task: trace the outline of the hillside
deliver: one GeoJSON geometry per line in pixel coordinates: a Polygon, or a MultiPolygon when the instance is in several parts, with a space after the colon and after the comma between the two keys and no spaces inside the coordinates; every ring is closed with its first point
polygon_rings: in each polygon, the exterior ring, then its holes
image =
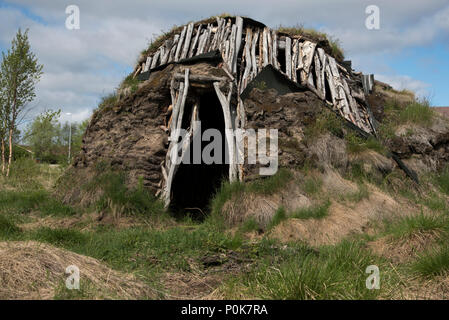
{"type": "MultiPolygon", "coordinates": [[[[340,52],[325,36],[292,28],[273,30],[254,20],[223,16],[177,27],[144,50],[132,74],[125,79],[116,93],[104,99],[92,117],[83,139],[82,151],[66,170],[24,160],[12,179],[0,182],[0,252],[7,252],[15,259],[4,262],[0,270],[0,298],[49,298],[88,299],[92,298],[161,299],[446,299],[449,288],[449,250],[446,244],[449,237],[449,121],[409,91],[396,91],[387,84],[375,80],[371,89],[365,87],[363,74],[352,69],[340,52]],[[203,123],[200,133],[212,128],[226,136],[225,129],[277,129],[277,172],[273,175],[259,175],[266,163],[176,164],[174,159],[185,155],[195,135],[195,118],[203,123]],[[64,288],[64,269],[68,261],[78,264],[88,271],[78,293],[64,288]],[[366,267],[377,265],[382,273],[380,290],[367,290],[366,285],[366,267]],[[171,153],[178,140],[176,128],[187,130],[178,155],[171,153]],[[210,50],[196,51],[195,38],[206,48],[210,38],[210,50]],[[26,273],[34,287],[27,287],[21,276],[26,273]],[[35,273],[26,272],[34,262],[39,266],[35,273]],[[190,36],[177,50],[173,43],[190,36]],[[49,273],[49,281],[39,281],[45,271],[49,273]]],[[[245,161],[253,150],[249,143],[242,148],[245,161]]],[[[270,133],[268,145],[275,139],[270,133]]]]}

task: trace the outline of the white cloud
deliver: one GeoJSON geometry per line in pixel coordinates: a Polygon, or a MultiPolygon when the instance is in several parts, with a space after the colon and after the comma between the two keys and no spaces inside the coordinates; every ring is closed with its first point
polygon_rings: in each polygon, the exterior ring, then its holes
{"type": "Polygon", "coordinates": [[[405,75],[388,75],[376,74],[375,79],[388,84],[392,86],[394,89],[399,90],[407,89],[415,93],[419,97],[424,97],[429,98],[430,94],[431,94],[430,89],[431,85],[422,81],[415,79],[405,75]]]}

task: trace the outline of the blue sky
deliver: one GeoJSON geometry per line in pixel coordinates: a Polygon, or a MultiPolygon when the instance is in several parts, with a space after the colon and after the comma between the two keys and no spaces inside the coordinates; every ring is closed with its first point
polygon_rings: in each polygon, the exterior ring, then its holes
{"type": "Polygon", "coordinates": [[[449,92],[446,81],[449,70],[449,0],[398,0],[394,1],[380,0],[301,0],[264,0],[252,1],[230,0],[223,2],[192,0],[188,1],[178,0],[131,0],[127,1],[95,0],[57,0],[0,0],[0,51],[8,48],[17,28],[30,28],[30,39],[32,47],[44,67],[44,75],[37,89],[37,95],[32,116],[46,109],[63,109],[63,120],[80,121],[90,116],[101,97],[113,91],[133,67],[141,50],[147,46],[149,41],[163,31],[169,30],[174,24],[179,25],[223,12],[249,16],[272,27],[298,25],[316,28],[339,39],[348,59],[352,60],[354,69],[367,73],[374,73],[376,78],[389,84],[398,89],[411,89],[421,96],[429,97],[433,105],[449,107],[449,92]],[[71,3],[79,6],[81,15],[81,30],[66,30],[65,25],[66,16],[65,9],[71,3]],[[365,8],[369,5],[377,5],[380,10],[380,30],[368,30],[365,26],[365,8]],[[70,117],[64,113],[73,113],[70,117]]]}

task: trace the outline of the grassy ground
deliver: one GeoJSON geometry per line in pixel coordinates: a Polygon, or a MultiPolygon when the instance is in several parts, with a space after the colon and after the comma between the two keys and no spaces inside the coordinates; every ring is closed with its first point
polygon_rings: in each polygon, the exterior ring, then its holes
{"type": "MultiPolygon", "coordinates": [[[[223,205],[234,193],[245,192],[269,194],[277,191],[294,178],[290,172],[282,171],[274,177],[248,185],[225,184],[212,201],[212,213],[203,221],[199,222],[187,216],[176,220],[168,215],[154,223],[157,215],[164,215],[155,199],[148,198],[142,189],[124,190],[120,177],[112,176],[105,178],[110,188],[95,208],[81,209],[62,204],[52,196],[52,185],[61,172],[60,168],[28,163],[17,163],[23,168],[8,179],[2,178],[0,193],[0,238],[1,242],[34,241],[48,244],[97,259],[114,270],[134,275],[157,291],[159,298],[206,298],[317,299],[361,299],[398,298],[398,292],[407,292],[408,281],[431,281],[437,277],[446,276],[449,269],[449,251],[447,245],[449,225],[448,221],[447,200],[440,195],[420,198],[416,201],[426,208],[426,214],[391,219],[379,224],[370,235],[352,235],[333,245],[312,246],[302,241],[279,241],[270,237],[271,230],[288,219],[317,220],[327,219],[330,205],[336,201],[356,203],[369,198],[366,183],[359,182],[358,191],[339,198],[325,199],[310,207],[292,212],[279,208],[267,230],[255,238],[248,235],[258,231],[257,222],[249,220],[238,228],[229,229],[219,214],[223,205]],[[410,259],[398,262],[386,254],[372,249],[372,243],[381,243],[382,248],[390,246],[395,248],[429,234],[432,250],[424,250],[410,254],[410,259]],[[366,286],[366,268],[371,265],[379,266],[381,274],[381,290],[369,290],[366,286]],[[90,216],[97,217],[100,211],[110,216],[117,205],[121,214],[112,220],[85,219],[90,216]]],[[[71,292],[57,282],[54,298],[61,299],[96,298],[93,285],[86,281],[81,291],[71,292]]],[[[311,175],[302,184],[306,194],[317,199],[323,199],[321,179],[311,175]]],[[[446,192],[447,173],[429,180],[446,192]]]]}

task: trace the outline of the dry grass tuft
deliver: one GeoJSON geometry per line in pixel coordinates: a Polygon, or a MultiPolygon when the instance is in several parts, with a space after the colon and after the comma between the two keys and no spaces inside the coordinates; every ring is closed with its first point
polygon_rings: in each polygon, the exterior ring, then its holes
{"type": "Polygon", "coordinates": [[[134,276],[114,271],[93,258],[84,256],[48,245],[35,242],[0,242],[0,289],[0,299],[52,299],[64,285],[66,277],[65,271],[68,266],[75,265],[80,269],[80,285],[81,289],[87,284],[91,284],[89,292],[81,298],[97,299],[101,298],[124,299],[149,298],[156,296],[151,288],[137,280],[134,276]]]}

